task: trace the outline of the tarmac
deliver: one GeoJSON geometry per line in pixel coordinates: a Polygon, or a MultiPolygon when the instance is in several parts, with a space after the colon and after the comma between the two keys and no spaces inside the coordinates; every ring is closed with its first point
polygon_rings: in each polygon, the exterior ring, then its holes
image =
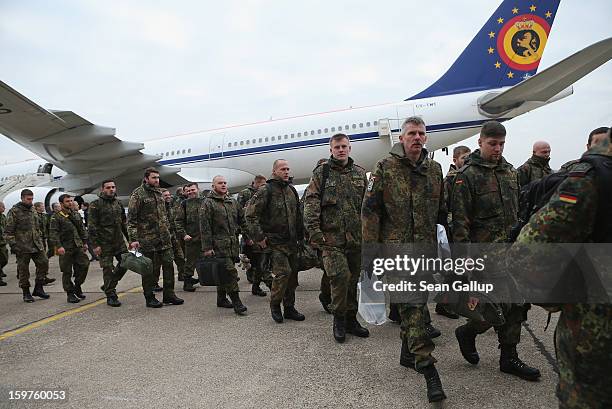
{"type": "Polygon", "coordinates": [[[435,338],[437,365],[448,400],[440,404],[428,404],[424,377],[399,365],[399,325],[388,323],[379,326],[367,325],[372,336],[363,340],[349,335],[345,344],[337,344],[332,337],[331,316],[324,312],[318,300],[320,270],[300,272],[296,306],[307,317],[304,322],[287,321],[279,325],[270,318],[268,298],[252,296],[243,271],[240,280],[241,298],[248,307],[248,316],[236,316],[232,310],[217,308],[215,287],[198,287],[195,293],[182,292],[182,282],[176,282],[177,295],[185,300],[185,305],[146,309],[140,286],[140,276],[129,271],[119,285],[121,308],[109,308],[100,289],[102,278],[99,263],[92,262],[84,288],[87,298],[78,304],[68,304],[62,288],[57,256],[50,259],[50,276],[58,280],[46,288],[52,298],[25,304],[17,284],[15,260],[13,255],[5,270],[8,286],[0,288],[0,408],[42,407],[59,408],[311,408],[430,408],[557,408],[553,336],[556,316],[545,332],[547,312],[534,306],[522,333],[519,355],[527,363],[540,369],[543,378],[538,382],[528,382],[499,371],[496,333],[492,330],[478,337],[477,346],[482,360],[474,367],[461,358],[453,330],[464,320],[453,320],[434,314],[434,305],[429,305],[434,325],[442,331],[442,336],[435,338]],[[66,391],[64,400],[9,400],[8,390],[66,391]]]}

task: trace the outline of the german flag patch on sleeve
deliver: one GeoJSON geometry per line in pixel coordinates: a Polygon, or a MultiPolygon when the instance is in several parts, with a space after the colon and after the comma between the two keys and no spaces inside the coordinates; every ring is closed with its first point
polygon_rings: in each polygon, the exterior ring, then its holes
{"type": "Polygon", "coordinates": [[[578,199],[577,196],[567,193],[565,193],[561,192],[559,196],[560,200],[561,201],[565,203],[572,204],[576,204],[578,199]]]}

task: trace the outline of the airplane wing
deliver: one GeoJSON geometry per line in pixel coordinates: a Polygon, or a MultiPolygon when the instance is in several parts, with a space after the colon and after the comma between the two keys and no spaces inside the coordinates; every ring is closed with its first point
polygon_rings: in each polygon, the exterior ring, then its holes
{"type": "Polygon", "coordinates": [[[497,115],[517,107],[526,102],[532,101],[545,102],[575,82],[588,74],[612,58],[612,36],[583,49],[541,72],[525,80],[500,94],[487,96],[480,103],[480,109],[489,114],[497,115]]]}
{"type": "MultiPolygon", "coordinates": [[[[50,111],[43,108],[0,81],[0,133],[57,167],[68,173],[59,183],[64,187],[75,191],[85,190],[110,177],[117,177],[130,173],[137,173],[149,166],[155,166],[159,157],[142,153],[145,144],[122,141],[115,136],[116,129],[96,125],[70,111],[50,111]]],[[[173,185],[187,182],[176,174],[181,169],[156,166],[166,178],[166,182],[173,185]]]]}

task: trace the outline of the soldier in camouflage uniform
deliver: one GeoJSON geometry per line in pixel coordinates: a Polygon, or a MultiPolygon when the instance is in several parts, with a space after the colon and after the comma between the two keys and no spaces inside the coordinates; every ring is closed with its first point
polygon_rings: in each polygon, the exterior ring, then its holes
{"type": "Polygon", "coordinates": [[[8,212],[4,234],[4,238],[9,245],[12,251],[16,254],[18,278],[19,278],[19,287],[22,288],[24,302],[34,302],[33,295],[42,298],[49,298],[48,294],[44,292],[43,285],[49,267],[40,232],[36,213],[32,206],[33,198],[33,192],[28,189],[21,190],[21,201],[13,206],[8,212]],[[34,261],[36,268],[35,288],[32,294],[30,293],[29,272],[29,264],[30,260],[34,261]]]}
{"type": "MultiPolygon", "coordinates": [[[[47,231],[50,224],[51,217],[56,213],[60,211],[61,209],[61,204],[57,202],[55,202],[51,204],[51,208],[52,212],[49,214],[47,214],[47,231]]],[[[55,256],[55,251],[49,243],[47,238],[47,256],[49,259],[54,256],[55,256]]]]}
{"type": "MultiPolygon", "coordinates": [[[[447,213],[444,200],[442,171],[440,164],[428,158],[424,145],[427,139],[425,125],[421,117],[410,117],[403,122],[400,142],[393,145],[390,155],[378,161],[371,175],[363,202],[361,216],[362,220],[363,244],[373,243],[416,243],[431,244],[432,250],[437,248],[436,223],[446,224],[447,213]]],[[[435,347],[427,330],[427,294],[421,293],[422,302],[398,304],[401,320],[401,333],[402,345],[400,359],[402,365],[411,367],[425,376],[429,402],[440,401],[446,399],[439,376],[434,364],[437,360],[431,355],[435,347]]]]}
{"type": "Polygon", "coordinates": [[[542,178],[553,173],[549,165],[551,148],[547,142],[541,141],[536,141],[533,146],[533,156],[517,169],[520,187],[525,186],[531,182],[542,178]]]}
{"type": "Polygon", "coordinates": [[[59,256],[59,263],[62,274],[62,283],[64,291],[67,293],[67,301],[70,303],[77,303],[86,298],[81,287],[85,280],[88,272],[89,264],[89,260],[85,252],[87,249],[87,233],[83,224],[80,216],[76,211],[72,210],[73,197],[64,193],[58,198],[63,208],[59,212],[53,215],[50,222],[49,237],[50,244],[56,251],[59,256]],[[74,283],[71,279],[74,274],[74,283]]]}
{"type": "MultiPolygon", "coordinates": [[[[609,213],[612,200],[612,136],[608,130],[607,138],[593,145],[580,162],[570,167],[568,177],[561,183],[547,204],[531,217],[529,223],[523,228],[512,249],[519,251],[529,267],[525,278],[533,285],[543,288],[551,288],[550,279],[544,274],[540,274],[538,266],[544,264],[541,258],[533,260],[537,253],[521,251],[527,246],[538,249],[537,243],[612,243],[612,218],[609,213]],[[593,165],[594,160],[604,166],[600,168],[593,165]]],[[[559,381],[557,392],[561,409],[602,409],[612,407],[612,390],[610,386],[610,363],[612,359],[612,306],[609,302],[604,304],[577,302],[579,303],[549,304],[545,308],[550,311],[561,311],[555,334],[555,347],[559,369],[559,381]]],[[[604,267],[609,275],[610,262],[604,267]]]]}
{"type": "Polygon", "coordinates": [[[164,198],[168,220],[170,221],[171,228],[172,242],[174,261],[177,267],[179,281],[183,281],[183,275],[185,260],[183,251],[181,246],[177,238],[176,219],[175,215],[176,213],[176,209],[173,198],[170,192],[166,188],[162,192],[162,197],[164,198]]]}
{"type": "MultiPolygon", "coordinates": [[[[246,236],[246,232],[242,232],[242,236],[244,253],[248,258],[251,266],[246,272],[247,280],[252,283],[252,295],[265,296],[266,292],[261,289],[260,285],[262,281],[271,289],[272,278],[269,271],[263,263],[264,254],[253,241],[246,236]]],[[[261,175],[257,175],[248,188],[242,190],[237,197],[237,201],[241,208],[245,209],[248,202],[258,189],[265,184],[266,180],[265,176],[261,175]]]]}
{"type": "Polygon", "coordinates": [[[278,323],[283,323],[283,318],[301,321],[305,319],[304,315],[298,312],[295,307],[295,290],[298,283],[297,276],[298,262],[297,258],[298,248],[298,241],[303,239],[303,227],[298,195],[294,188],[289,184],[290,170],[288,162],[283,159],[277,159],[273,165],[273,177],[266,182],[254,195],[249,202],[245,213],[248,237],[263,249],[270,247],[272,272],[273,277],[270,305],[272,318],[278,323]],[[281,301],[284,307],[284,315],[281,311],[281,301]]]}
{"type": "Polygon", "coordinates": [[[198,280],[193,277],[197,261],[201,253],[201,238],[199,224],[199,210],[203,200],[200,196],[197,183],[191,183],[184,186],[184,191],[187,196],[186,200],[182,201],[181,205],[177,207],[175,220],[176,224],[177,235],[182,238],[185,244],[185,260],[183,272],[184,283],[183,286],[184,291],[195,292],[194,284],[198,283],[198,280]]]}
{"type": "MultiPolygon", "coordinates": [[[[46,214],[45,209],[44,203],[40,202],[36,202],[33,206],[37,213],[39,225],[39,228],[42,234],[43,245],[47,253],[48,251],[49,226],[50,220],[50,216],[46,214]]],[[[49,278],[47,275],[45,278],[44,285],[47,285],[56,281],[55,278],[49,278]]]]}
{"type": "MultiPolygon", "coordinates": [[[[460,145],[453,149],[453,164],[451,164],[448,172],[444,179],[444,197],[448,212],[448,216],[447,218],[449,226],[452,224],[452,213],[451,211],[452,191],[458,169],[463,168],[465,161],[471,152],[469,147],[460,145]]],[[[436,313],[447,317],[451,319],[458,319],[459,315],[449,309],[447,304],[437,303],[435,309],[436,313]]],[[[449,235],[448,239],[452,241],[452,236],[449,231],[449,235]]]]}
{"type": "Polygon", "coordinates": [[[322,261],[331,284],[331,302],[328,307],[333,315],[333,336],[338,343],[344,342],[347,333],[362,337],[368,337],[370,332],[357,321],[357,285],[361,270],[361,206],[367,183],[366,170],[356,164],[349,156],[351,149],[350,141],[347,135],[339,133],[330,138],[330,150],[331,156],[327,162],[316,167],[305,193],[304,206],[304,225],[311,243],[322,251],[322,261]]]}
{"type": "MultiPolygon", "coordinates": [[[[517,221],[519,189],[517,172],[502,156],[505,140],[506,131],[503,125],[496,121],[490,121],[483,124],[478,141],[480,148],[470,155],[465,165],[458,172],[453,190],[452,201],[453,224],[451,229],[454,243],[508,243],[510,231],[517,221]]],[[[521,323],[527,319],[527,312],[529,305],[503,303],[499,305],[503,312],[505,323],[496,327],[500,348],[500,370],[532,381],[537,380],[540,376],[540,371],[525,364],[519,358],[515,347],[520,341],[521,323]]],[[[476,336],[485,332],[494,325],[484,320],[469,319],[468,323],[457,328],[455,332],[462,354],[467,361],[474,365],[478,363],[479,358],[475,345],[476,336]]],[[[502,272],[487,271],[485,279],[495,280],[503,277],[502,272]]],[[[504,289],[505,281],[498,283],[495,288],[499,294],[510,293],[510,288],[504,289]]]]}
{"type": "MultiPolygon", "coordinates": [[[[170,223],[167,217],[165,205],[159,186],[159,172],[153,168],[146,168],[142,185],[134,190],[131,195],[128,206],[128,233],[131,249],[138,249],[153,262],[153,282],[157,282],[160,275],[160,267],[163,271],[163,303],[179,305],[185,301],[177,297],[174,291],[174,279],[173,254],[170,227],[170,223]]],[[[151,293],[145,295],[148,307],[156,308],[161,306],[151,293]]]]}
{"type": "Polygon", "coordinates": [[[6,225],[6,216],[4,215],[5,207],[4,203],[0,201],[0,286],[5,286],[8,284],[1,279],[7,276],[2,269],[8,264],[8,250],[6,246],[6,241],[4,238],[4,232],[6,225]]]}
{"type": "MultiPolygon", "coordinates": [[[[99,198],[90,203],[88,214],[88,224],[90,240],[94,253],[98,258],[103,272],[103,284],[102,288],[107,298],[107,305],[118,308],[121,304],[116,293],[116,286],[128,270],[121,265],[121,255],[127,252],[125,241],[128,240],[127,223],[124,207],[116,197],[116,185],[114,180],[109,179],[102,182],[99,198]],[[117,259],[117,265],[113,266],[113,259],[117,259]]],[[[145,295],[153,298],[153,270],[147,275],[143,275],[142,284],[145,295]]]]}
{"type": "Polygon", "coordinates": [[[228,190],[226,179],[219,175],[213,178],[212,189],[202,204],[199,217],[202,242],[202,254],[206,257],[214,256],[219,259],[223,259],[225,263],[225,271],[231,278],[228,283],[217,288],[218,297],[225,299],[225,294],[228,294],[232,302],[232,306],[236,314],[242,315],[248,310],[239,297],[238,274],[234,264],[239,257],[239,246],[238,237],[240,230],[244,225],[243,208],[227,194],[228,190]]]}

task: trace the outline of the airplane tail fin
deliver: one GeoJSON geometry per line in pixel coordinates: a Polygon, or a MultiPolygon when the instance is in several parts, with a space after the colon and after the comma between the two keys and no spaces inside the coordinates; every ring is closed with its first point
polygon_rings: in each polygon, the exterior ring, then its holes
{"type": "Polygon", "coordinates": [[[536,73],[556,15],[560,0],[504,0],[445,74],[425,90],[407,99],[407,100],[485,90],[515,85],[536,73]]]}

